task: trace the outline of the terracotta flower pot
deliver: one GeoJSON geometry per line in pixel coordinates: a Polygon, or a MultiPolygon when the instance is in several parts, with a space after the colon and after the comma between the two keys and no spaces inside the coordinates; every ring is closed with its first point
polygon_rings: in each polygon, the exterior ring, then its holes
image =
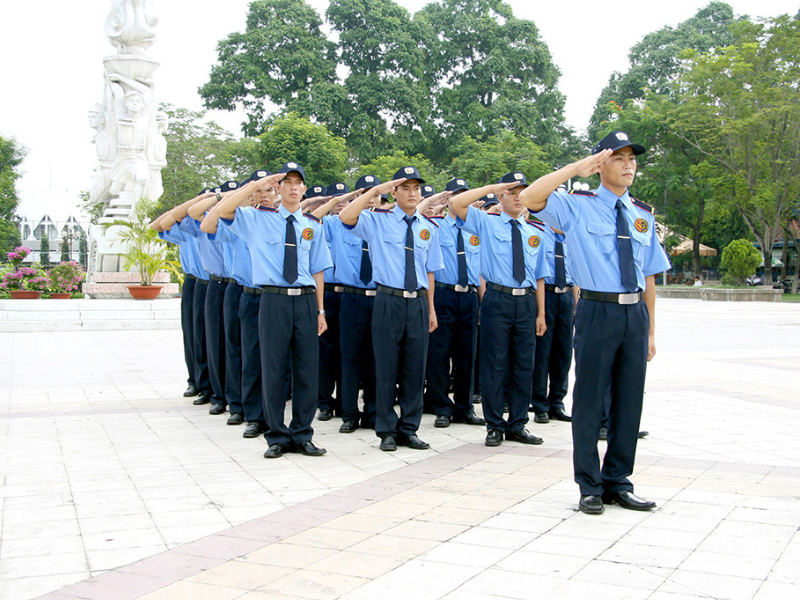
{"type": "Polygon", "coordinates": [[[42,296],[42,291],[16,290],[10,290],[11,299],[38,299],[42,296]]]}
{"type": "Polygon", "coordinates": [[[158,296],[163,286],[157,285],[149,286],[135,285],[127,286],[127,287],[132,297],[137,300],[153,300],[158,296]]]}
{"type": "Polygon", "coordinates": [[[70,299],[71,297],[71,292],[62,292],[64,293],[56,292],[51,292],[50,295],[51,299],[70,299]]]}

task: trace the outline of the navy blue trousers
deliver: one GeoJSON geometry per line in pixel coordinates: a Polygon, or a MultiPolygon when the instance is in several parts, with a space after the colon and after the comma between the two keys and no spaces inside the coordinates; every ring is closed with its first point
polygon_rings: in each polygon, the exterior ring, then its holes
{"type": "Polygon", "coordinates": [[[563,399],[566,395],[568,388],[569,373],[571,365],[573,348],[574,297],[571,291],[561,294],[545,291],[545,316],[547,331],[543,336],[537,338],[536,344],[531,405],[535,414],[544,413],[552,414],[557,409],[564,409],[563,399]]]}
{"type": "Polygon", "coordinates": [[[205,316],[206,344],[209,375],[212,392],[211,401],[212,405],[227,405],[224,392],[225,382],[225,344],[223,310],[224,293],[228,283],[209,280],[205,301],[205,316]]]}
{"type": "Polygon", "coordinates": [[[462,417],[472,412],[473,376],[477,338],[478,314],[478,300],[477,293],[460,293],[453,290],[437,287],[434,300],[438,326],[430,335],[427,365],[427,394],[436,416],[462,417]],[[453,400],[449,398],[450,373],[451,359],[453,368],[453,400]]]}
{"type": "Polygon", "coordinates": [[[480,309],[481,327],[481,351],[480,358],[482,405],[487,428],[514,433],[524,428],[528,421],[528,407],[530,403],[535,349],[536,344],[535,325],[537,310],[535,295],[514,296],[489,288],[486,292],[480,309]],[[503,416],[503,404],[507,400],[509,412],[507,421],[503,416]],[[505,393],[504,382],[507,369],[509,376],[509,392],[505,393]]]}
{"type": "Polygon", "coordinates": [[[243,293],[243,285],[229,282],[224,293],[223,306],[223,313],[225,348],[225,378],[224,395],[231,414],[237,413],[243,416],[242,395],[242,360],[241,333],[239,311],[240,299],[243,293]]]}
{"type": "Polygon", "coordinates": [[[341,397],[342,391],[342,360],[340,346],[340,339],[339,309],[342,293],[326,290],[324,294],[324,304],[328,328],[319,338],[320,351],[319,356],[319,391],[318,406],[320,410],[326,409],[340,414],[342,403],[341,397]]]}
{"type": "Polygon", "coordinates": [[[429,313],[426,297],[408,299],[378,292],[375,299],[372,322],[376,377],[376,435],[382,438],[390,435],[404,437],[416,434],[420,424],[423,408],[423,392],[429,335],[429,313]],[[394,409],[396,390],[400,411],[399,419],[394,409]]]}
{"type": "Polygon", "coordinates": [[[207,355],[205,327],[205,303],[207,294],[208,284],[206,280],[196,280],[192,301],[192,325],[194,356],[194,363],[195,385],[199,391],[211,395],[211,388],[207,355]]]}
{"type": "Polygon", "coordinates": [[[243,415],[246,422],[259,424],[263,430],[267,429],[262,396],[262,386],[258,315],[261,297],[255,293],[243,292],[240,299],[239,308],[239,319],[241,334],[241,391],[243,415]]]}
{"type": "Polygon", "coordinates": [[[576,380],[573,395],[573,418],[572,425],[574,474],[582,495],[589,495],[634,490],[628,478],[633,471],[642,408],[648,349],[649,313],[643,300],[634,306],[584,300],[577,304],[575,339],[576,380]],[[607,449],[601,470],[597,442],[609,381],[611,382],[611,400],[607,449]]]}
{"type": "Polygon", "coordinates": [[[188,374],[187,384],[196,387],[195,375],[194,336],[192,312],[193,306],[193,299],[196,282],[195,278],[191,276],[186,276],[184,282],[181,295],[181,321],[185,362],[188,374]]]}
{"type": "Polygon", "coordinates": [[[363,426],[374,424],[376,416],[376,381],[371,324],[373,313],[375,297],[343,292],[339,312],[340,333],[340,343],[342,362],[342,420],[360,421],[363,426]],[[363,381],[364,391],[363,412],[358,409],[359,383],[363,381]]]}
{"type": "Polygon", "coordinates": [[[270,445],[277,443],[287,445],[291,442],[298,444],[311,440],[313,433],[312,422],[317,409],[319,364],[319,343],[317,333],[317,305],[315,295],[292,296],[262,293],[259,312],[259,335],[262,372],[262,390],[266,419],[270,426],[265,436],[270,445]],[[287,359],[291,360],[292,378],[292,419],[288,428],[284,422],[286,399],[284,385],[286,373],[287,359]]]}

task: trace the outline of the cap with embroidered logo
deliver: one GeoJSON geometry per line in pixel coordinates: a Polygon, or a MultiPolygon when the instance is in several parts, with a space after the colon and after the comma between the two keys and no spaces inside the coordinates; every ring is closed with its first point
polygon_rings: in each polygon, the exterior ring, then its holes
{"type": "Polygon", "coordinates": [[[520,186],[524,186],[527,187],[527,181],[525,175],[521,172],[510,172],[501,177],[498,183],[516,183],[520,186]]]}
{"type": "Polygon", "coordinates": [[[331,184],[327,187],[326,195],[331,196],[338,196],[346,194],[350,192],[350,188],[348,187],[346,183],[339,182],[331,184]]]}
{"type": "Polygon", "coordinates": [[[627,133],[622,131],[615,131],[610,133],[598,142],[592,150],[592,154],[594,155],[608,149],[615,151],[625,147],[630,147],[636,156],[646,152],[645,147],[639,144],[632,143],[627,133]]]}
{"type": "Polygon", "coordinates": [[[218,187],[220,192],[221,193],[232,191],[240,187],[238,182],[230,180],[218,187]]]}
{"type": "Polygon", "coordinates": [[[243,185],[247,183],[261,179],[268,176],[273,175],[273,173],[265,169],[261,169],[256,171],[245,181],[243,185]]]}
{"type": "Polygon", "coordinates": [[[283,174],[288,174],[294,172],[299,174],[305,183],[306,175],[302,166],[298,163],[289,161],[283,164],[282,168],[277,172],[283,174]]]}
{"type": "Polygon", "coordinates": [[[363,175],[357,182],[354,189],[360,189],[367,190],[381,184],[381,180],[375,175],[363,175]]]}
{"type": "Polygon", "coordinates": [[[499,203],[497,196],[493,193],[490,193],[479,199],[483,202],[482,208],[486,208],[499,203]]]}
{"type": "Polygon", "coordinates": [[[455,178],[448,183],[445,188],[445,191],[456,193],[463,191],[470,190],[469,185],[462,179],[455,178]]]}
{"type": "Polygon", "coordinates": [[[309,187],[306,191],[305,198],[308,199],[327,195],[326,192],[326,188],[323,186],[315,186],[309,187]]]}
{"type": "Polygon", "coordinates": [[[417,180],[421,185],[425,184],[425,180],[421,176],[417,168],[412,166],[407,166],[398,170],[394,175],[393,179],[400,179],[404,178],[407,180],[417,180]]]}
{"type": "Polygon", "coordinates": [[[422,186],[421,190],[421,194],[423,198],[427,198],[435,194],[436,193],[434,187],[431,185],[426,184],[422,186]]]}

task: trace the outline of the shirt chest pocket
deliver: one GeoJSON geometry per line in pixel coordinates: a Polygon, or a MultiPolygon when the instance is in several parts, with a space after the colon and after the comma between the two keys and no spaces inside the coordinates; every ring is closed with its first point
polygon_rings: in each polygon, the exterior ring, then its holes
{"type": "Polygon", "coordinates": [[[634,229],[631,233],[634,256],[638,262],[639,261],[643,260],[644,255],[651,242],[651,237],[649,232],[640,232],[634,229]]]}
{"type": "Polygon", "coordinates": [[[279,234],[275,233],[262,233],[262,239],[270,248],[270,250],[274,249],[275,245],[283,243],[283,238],[279,234]]]}
{"type": "Polygon", "coordinates": [[[505,227],[501,229],[495,229],[494,234],[495,239],[498,243],[498,249],[503,248],[504,244],[509,244],[509,248],[512,240],[510,228],[505,228],[505,227]]]}
{"type": "Polygon", "coordinates": [[[418,251],[427,253],[430,247],[432,234],[429,229],[425,228],[414,234],[414,245],[415,251],[418,251]]]}
{"type": "Polygon", "coordinates": [[[360,258],[362,252],[363,240],[351,234],[348,234],[343,237],[345,251],[347,255],[352,258],[360,258]]]}
{"type": "Polygon", "coordinates": [[[615,225],[608,223],[587,223],[587,230],[594,242],[596,250],[604,254],[610,254],[616,250],[616,229],[615,225]]]}
{"type": "Polygon", "coordinates": [[[383,237],[383,242],[385,246],[394,257],[403,257],[404,255],[405,236],[398,233],[386,233],[383,237]]]}

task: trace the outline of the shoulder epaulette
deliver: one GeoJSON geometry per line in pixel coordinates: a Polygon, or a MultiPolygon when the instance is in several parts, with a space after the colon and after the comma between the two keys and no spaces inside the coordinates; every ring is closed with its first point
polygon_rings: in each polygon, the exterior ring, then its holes
{"type": "Polygon", "coordinates": [[[545,231],[544,224],[540,222],[538,222],[534,220],[526,220],[527,223],[542,231],[545,231]]]}
{"type": "Polygon", "coordinates": [[[444,219],[444,215],[429,215],[431,216],[427,216],[427,218],[432,219],[444,219]]]}
{"type": "Polygon", "coordinates": [[[637,199],[631,197],[631,202],[639,208],[644,210],[649,213],[653,215],[655,214],[655,208],[637,199]]]}
{"type": "Polygon", "coordinates": [[[278,209],[261,205],[256,205],[256,209],[267,212],[277,213],[278,209]]]}
{"type": "Polygon", "coordinates": [[[502,213],[494,212],[488,212],[485,214],[496,216],[500,216],[501,214],[502,213]]]}
{"type": "Polygon", "coordinates": [[[432,217],[425,216],[426,219],[431,222],[434,226],[438,228],[440,227],[439,224],[434,221],[432,217]]]}
{"type": "Polygon", "coordinates": [[[310,213],[304,213],[304,217],[305,216],[313,221],[321,224],[322,222],[321,220],[309,212],[310,213]]]}
{"type": "Polygon", "coordinates": [[[541,225],[544,225],[544,222],[532,214],[529,214],[526,220],[529,222],[534,223],[541,225]]]}
{"type": "Polygon", "coordinates": [[[575,190],[571,190],[573,191],[570,191],[570,194],[582,195],[587,196],[594,196],[598,195],[594,192],[590,191],[575,190]]]}
{"type": "Polygon", "coordinates": [[[392,210],[388,209],[375,208],[371,211],[375,213],[380,213],[387,214],[391,212],[391,211],[392,210]]]}

